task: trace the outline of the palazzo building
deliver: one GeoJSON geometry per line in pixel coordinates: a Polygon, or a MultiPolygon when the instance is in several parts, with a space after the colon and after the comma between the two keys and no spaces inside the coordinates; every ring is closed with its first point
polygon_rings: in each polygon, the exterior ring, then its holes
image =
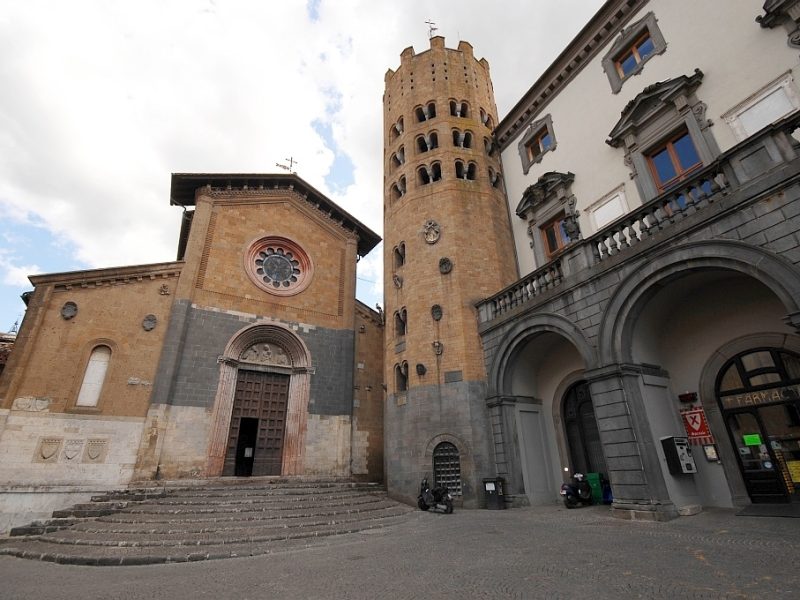
{"type": "MultiPolygon", "coordinates": [[[[462,65],[455,57],[472,49],[462,42],[458,51],[444,50],[442,38],[433,38],[428,53],[403,52],[400,70],[387,74],[385,103],[387,317],[396,321],[387,328],[386,373],[390,393],[386,408],[387,482],[391,493],[407,497],[411,480],[429,472],[474,505],[482,502],[481,478],[504,477],[506,502],[513,505],[557,502],[560,484],[576,471],[601,473],[611,481],[616,515],[661,520],[711,507],[797,502],[800,483],[800,158],[797,132],[800,101],[797,84],[800,2],[766,2],[762,11],[749,2],[694,3],[691,8],[665,0],[609,0],[485,139],[480,125],[494,119],[486,63],[462,65]],[[455,361],[463,365],[480,348],[485,363],[462,379],[472,383],[459,390],[450,365],[431,375],[429,366],[450,304],[460,309],[455,361]],[[429,219],[455,241],[445,250],[428,244],[429,219]],[[507,278],[510,263],[517,280],[474,302],[475,294],[507,278]],[[476,212],[492,205],[493,193],[506,196],[506,212],[476,212]],[[470,129],[477,141],[471,150],[461,150],[459,130],[470,129]],[[477,120],[459,128],[452,104],[477,120]],[[515,258],[509,258],[501,238],[510,226],[515,258]],[[436,272],[438,256],[451,259],[452,273],[436,272]],[[484,204],[469,193],[489,189],[484,204]],[[474,95],[452,88],[463,80],[474,95]],[[481,340],[470,334],[472,314],[481,340]],[[432,311],[437,304],[443,308],[440,323],[432,311]],[[441,213],[463,222],[442,223],[441,213]],[[462,165],[475,162],[474,178],[462,165]]],[[[446,341],[437,366],[452,356],[446,341]]]]}

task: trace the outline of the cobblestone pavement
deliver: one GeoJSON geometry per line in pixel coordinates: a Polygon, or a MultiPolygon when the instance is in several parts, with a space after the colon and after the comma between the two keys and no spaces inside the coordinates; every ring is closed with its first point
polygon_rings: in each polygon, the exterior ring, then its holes
{"type": "Polygon", "coordinates": [[[712,510],[666,523],[630,522],[611,518],[606,507],[566,510],[559,505],[502,511],[457,511],[452,515],[413,512],[403,523],[384,529],[324,540],[319,545],[271,555],[196,563],[127,567],[76,567],[0,556],[0,598],[7,600],[36,597],[54,600],[73,598],[169,598],[174,600],[205,598],[261,599],[288,598],[378,599],[383,598],[580,598],[584,599],[669,598],[800,598],[800,519],[739,517],[731,510],[712,510]]]}

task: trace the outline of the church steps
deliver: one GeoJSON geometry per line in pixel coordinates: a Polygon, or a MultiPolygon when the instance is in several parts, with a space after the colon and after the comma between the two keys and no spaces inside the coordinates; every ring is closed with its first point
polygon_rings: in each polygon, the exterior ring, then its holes
{"type": "Polygon", "coordinates": [[[102,565],[180,562],[261,554],[314,545],[329,537],[390,526],[406,519],[411,507],[390,500],[380,486],[340,482],[324,482],[317,488],[308,480],[301,486],[290,480],[278,485],[257,481],[223,485],[172,487],[156,492],[130,489],[97,496],[92,501],[54,512],[55,518],[15,529],[12,538],[0,542],[0,554],[74,564],[102,565]]]}
{"type": "Polygon", "coordinates": [[[188,531],[182,528],[167,530],[150,530],[138,532],[127,531],[119,533],[115,531],[90,531],[69,529],[44,537],[35,538],[48,543],[85,546],[154,547],[158,546],[173,547],[196,545],[222,545],[271,541],[294,537],[305,537],[313,535],[323,535],[342,528],[357,530],[372,528],[374,524],[400,517],[409,512],[404,508],[394,508],[372,516],[366,516],[362,514],[342,515],[335,519],[306,519],[290,524],[282,523],[264,524],[224,528],[209,528],[198,531],[188,531]]]}
{"type": "Polygon", "coordinates": [[[0,546],[0,554],[64,564],[100,566],[134,565],[198,561],[263,555],[325,545],[330,537],[380,529],[404,522],[409,508],[404,515],[354,524],[344,524],[310,530],[287,530],[278,535],[266,536],[262,539],[252,539],[248,541],[214,545],[150,546],[92,546],[73,544],[55,544],[36,538],[27,539],[19,538],[13,540],[14,546],[6,545],[0,546]]]}
{"type": "Polygon", "coordinates": [[[281,512],[268,513],[263,511],[253,512],[247,511],[233,514],[197,513],[187,513],[164,515],[153,518],[149,515],[139,515],[128,517],[128,512],[81,523],[74,527],[83,531],[91,522],[96,528],[112,528],[133,530],[144,527],[159,528],[172,528],[193,525],[202,526],[215,523],[290,522],[305,518],[335,517],[340,515],[355,514],[370,514],[397,506],[393,501],[382,501],[350,508],[342,507],[328,507],[320,506],[313,510],[302,511],[289,509],[281,512]]]}

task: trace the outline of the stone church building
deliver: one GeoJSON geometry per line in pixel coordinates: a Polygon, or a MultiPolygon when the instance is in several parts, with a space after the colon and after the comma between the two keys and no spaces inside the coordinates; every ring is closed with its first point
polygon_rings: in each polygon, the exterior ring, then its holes
{"type": "Polygon", "coordinates": [[[169,202],[184,211],[175,262],[34,276],[26,315],[0,382],[0,513],[6,525],[23,513],[27,519],[97,491],[144,480],[259,475],[354,477],[380,481],[383,477],[381,316],[355,299],[356,262],[381,240],[377,235],[295,175],[174,174],[169,202]]]}

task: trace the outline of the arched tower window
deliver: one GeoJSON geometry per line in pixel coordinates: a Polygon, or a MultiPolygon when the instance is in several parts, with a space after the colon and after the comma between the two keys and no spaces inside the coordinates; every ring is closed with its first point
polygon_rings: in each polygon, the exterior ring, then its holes
{"type": "Polygon", "coordinates": [[[451,116],[459,117],[464,118],[468,117],[468,104],[464,101],[459,102],[451,99],[450,104],[450,112],[451,116]]]}
{"type": "Polygon", "coordinates": [[[494,128],[493,124],[493,120],[491,116],[482,108],[480,110],[480,115],[481,121],[484,125],[490,129],[494,128]]]}
{"type": "Polygon", "coordinates": [[[419,167],[417,171],[418,175],[418,183],[421,185],[426,185],[441,179],[441,167],[440,163],[436,162],[431,165],[432,166],[423,165],[419,167]]]}
{"type": "Polygon", "coordinates": [[[455,163],[456,176],[458,179],[469,180],[475,180],[477,172],[477,166],[473,161],[465,165],[464,161],[456,160],[455,163]]]}
{"type": "Polygon", "coordinates": [[[396,168],[404,164],[405,160],[404,152],[404,148],[402,145],[396,152],[391,155],[391,162],[392,168],[396,168]]]}
{"type": "Polygon", "coordinates": [[[473,135],[470,131],[462,132],[458,130],[453,130],[452,134],[453,140],[453,145],[457,147],[468,148],[472,148],[472,143],[473,135]]]}
{"type": "Polygon", "coordinates": [[[491,167],[488,170],[488,175],[490,184],[493,188],[502,189],[502,178],[499,172],[495,172],[491,167]]]}
{"type": "Polygon", "coordinates": [[[405,263],[405,242],[400,242],[393,250],[393,261],[395,269],[402,267],[405,263]]]}
{"type": "Polygon", "coordinates": [[[456,446],[449,442],[441,442],[434,448],[433,455],[433,468],[435,485],[440,485],[446,487],[452,495],[461,495],[460,458],[459,452],[456,446]]]}
{"type": "Polygon", "coordinates": [[[111,349],[107,346],[101,345],[94,348],[91,353],[84,375],[83,381],[76,402],[76,406],[83,407],[96,407],[98,404],[103,385],[111,358],[111,349]]]}
{"type": "Polygon", "coordinates": [[[404,130],[403,117],[400,117],[396,123],[391,127],[390,134],[392,140],[396,140],[402,134],[404,130]]]}
{"type": "Polygon", "coordinates": [[[399,364],[395,364],[395,390],[397,393],[406,392],[408,388],[408,363],[405,361],[399,364]]]}
{"type": "Polygon", "coordinates": [[[394,313],[395,335],[398,337],[404,336],[407,331],[407,309],[404,307],[394,313]]]}
{"type": "Polygon", "coordinates": [[[434,131],[429,133],[426,135],[421,135],[416,138],[417,145],[419,153],[423,153],[434,149],[438,147],[438,134],[434,131]]]}
{"type": "Polygon", "coordinates": [[[403,175],[396,183],[392,185],[391,190],[393,200],[397,200],[401,198],[406,192],[406,179],[403,175]]]}
{"type": "Polygon", "coordinates": [[[423,122],[435,118],[436,114],[436,108],[434,102],[430,102],[425,106],[420,106],[415,109],[415,112],[418,122],[423,122]]]}

